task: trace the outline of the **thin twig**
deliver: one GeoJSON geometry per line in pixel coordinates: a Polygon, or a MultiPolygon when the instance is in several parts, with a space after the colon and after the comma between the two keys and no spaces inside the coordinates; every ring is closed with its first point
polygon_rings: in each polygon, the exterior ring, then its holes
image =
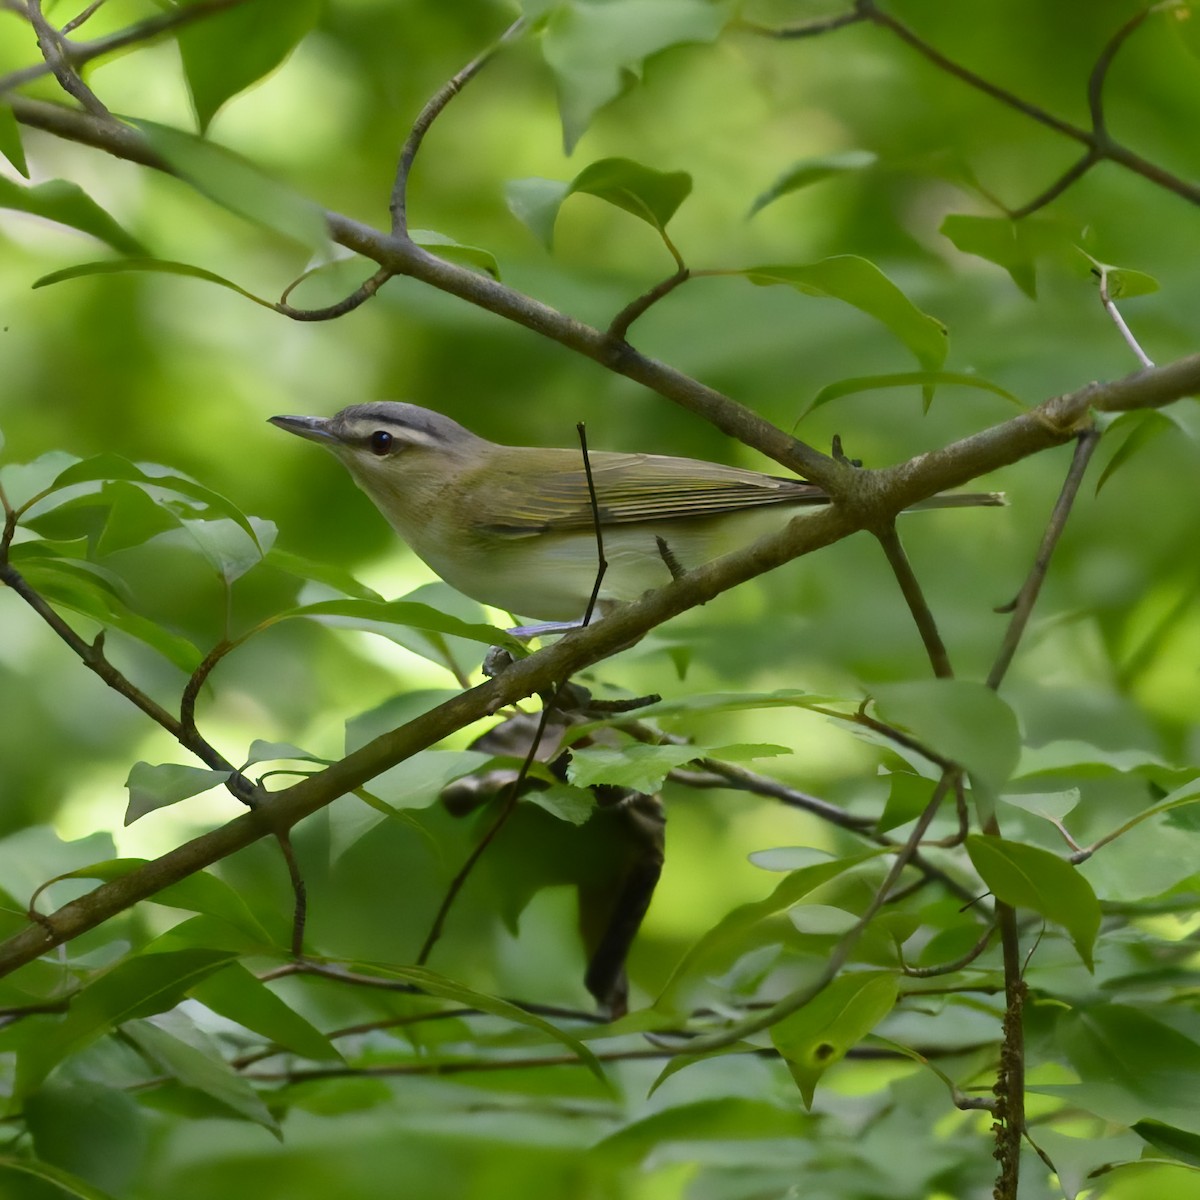
{"type": "Polygon", "coordinates": [[[587,485],[597,552],[597,568],[592,590],[581,623],[584,628],[589,625],[594,614],[602,583],[609,566],[605,554],[602,525],[597,494],[588,450],[585,423],[579,422],[576,427],[579,440],[587,485]]]}
{"type": "Polygon", "coordinates": [[[409,175],[417,153],[429,128],[449,103],[462,89],[490,60],[499,49],[522,32],[526,24],[526,18],[522,17],[512,23],[498,39],[445,83],[426,104],[415,121],[401,152],[389,207],[392,218],[392,234],[397,237],[407,237],[407,188],[409,175]]]}
{"type": "Polygon", "coordinates": [[[107,0],[93,0],[83,11],[62,26],[61,33],[65,36],[80,27],[96,13],[104,4],[107,0]]]}
{"type": "Polygon", "coordinates": [[[1012,617],[986,682],[989,688],[999,689],[1024,634],[1045,578],[1053,552],[1063,532],[1085,472],[1100,436],[1096,429],[1089,429],[1079,435],[1071,465],[1029,574],[1012,606],[1012,617]]]}
{"type": "Polygon", "coordinates": [[[1079,160],[1059,176],[1053,183],[1032,199],[1014,210],[1004,206],[1008,216],[1014,220],[1020,220],[1031,215],[1049,204],[1081,178],[1094,166],[1103,160],[1103,155],[1095,148],[1088,150],[1079,160]]]}
{"type": "Polygon", "coordinates": [[[286,830],[278,830],[276,834],[276,839],[284,858],[287,867],[294,898],[293,918],[291,940],[291,952],[293,959],[301,959],[303,955],[303,945],[307,914],[307,890],[289,834],[286,830]]]}
{"type": "Polygon", "coordinates": [[[935,620],[898,535],[893,521],[876,534],[896,578],[919,632],[935,676],[942,678],[953,678],[953,670],[946,647],[941,637],[935,620]]]}
{"type": "MultiPolygon", "coordinates": [[[[152,41],[160,36],[222,11],[249,3],[251,0],[193,0],[189,4],[137,23],[115,33],[90,42],[65,44],[62,49],[64,57],[71,66],[77,68],[97,58],[152,41]]],[[[51,64],[44,62],[13,71],[0,77],[0,96],[53,72],[51,64]]],[[[81,18],[63,28],[65,33],[76,26],[81,18]]]]}
{"type": "Polygon", "coordinates": [[[995,924],[988,926],[975,945],[957,960],[950,962],[927,967],[911,967],[901,962],[901,969],[906,976],[917,978],[928,978],[955,973],[969,965],[984,953],[996,931],[995,924]]]}
{"type": "Polygon", "coordinates": [[[1108,289],[1108,269],[1100,266],[1099,271],[1100,280],[1099,292],[1102,305],[1124,340],[1143,368],[1152,368],[1155,364],[1145,353],[1115,305],[1108,289]]]}
{"type": "Polygon", "coordinates": [[[345,298],[331,305],[317,309],[297,309],[286,302],[294,286],[303,281],[304,275],[286,288],[279,301],[270,306],[277,312],[299,322],[318,322],[340,318],[353,311],[375,295],[386,282],[393,277],[394,272],[382,267],[345,298]]]}
{"type": "Polygon", "coordinates": [[[1107,126],[1104,108],[1103,95],[1108,73],[1114,59],[1125,42],[1160,5],[1152,5],[1137,12],[1116,31],[1103,48],[1094,65],[1088,81],[1088,102],[1094,138],[1102,142],[1107,140],[1107,126]]]}
{"type": "Polygon", "coordinates": [[[85,109],[96,117],[107,120],[112,119],[106,107],[83,81],[66,57],[61,34],[48,23],[43,13],[41,0],[26,0],[26,7],[29,20],[34,29],[39,47],[45,60],[63,89],[82,104],[85,109]]]}
{"type": "Polygon", "coordinates": [[[867,19],[865,14],[858,10],[817,19],[796,25],[779,28],[771,28],[755,22],[738,18],[732,23],[731,28],[783,40],[798,40],[822,35],[867,19]]]}
{"type": "Polygon", "coordinates": [[[649,308],[692,277],[690,272],[681,262],[677,271],[631,302],[614,317],[607,331],[609,336],[619,341],[625,341],[630,326],[646,312],[649,308]]]}

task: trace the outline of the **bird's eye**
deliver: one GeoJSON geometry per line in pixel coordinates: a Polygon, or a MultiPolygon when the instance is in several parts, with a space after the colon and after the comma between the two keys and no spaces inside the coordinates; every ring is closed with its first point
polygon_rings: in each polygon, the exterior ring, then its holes
{"type": "Polygon", "coordinates": [[[377,430],[369,437],[369,445],[371,449],[376,455],[383,456],[389,452],[392,446],[393,440],[393,436],[389,432],[382,430],[377,430]]]}

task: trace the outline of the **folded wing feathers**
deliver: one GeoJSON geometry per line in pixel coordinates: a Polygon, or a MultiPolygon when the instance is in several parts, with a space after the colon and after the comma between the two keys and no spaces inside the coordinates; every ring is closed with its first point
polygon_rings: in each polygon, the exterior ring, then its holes
{"type": "MultiPolygon", "coordinates": [[[[632,455],[593,456],[593,475],[601,526],[653,521],[685,520],[775,504],[816,504],[826,502],[826,495],[819,487],[799,479],[789,479],[689,460],[632,455]]],[[[551,472],[536,480],[492,490],[494,519],[479,523],[490,532],[519,536],[536,532],[590,528],[594,523],[585,471],[581,470],[551,472]]]]}

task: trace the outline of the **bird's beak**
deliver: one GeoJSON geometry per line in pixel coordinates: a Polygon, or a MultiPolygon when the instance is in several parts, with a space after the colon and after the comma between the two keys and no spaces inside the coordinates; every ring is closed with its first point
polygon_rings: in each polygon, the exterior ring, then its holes
{"type": "Polygon", "coordinates": [[[271,424],[304,438],[324,444],[336,444],[339,440],[330,428],[331,423],[328,418],[309,416],[287,415],[278,415],[268,419],[271,424]]]}

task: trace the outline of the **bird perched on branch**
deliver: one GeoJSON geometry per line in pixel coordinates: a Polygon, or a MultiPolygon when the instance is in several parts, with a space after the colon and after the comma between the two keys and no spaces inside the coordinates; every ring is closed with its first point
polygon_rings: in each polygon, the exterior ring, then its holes
{"type": "MultiPolygon", "coordinates": [[[[576,623],[585,612],[597,575],[596,519],[581,450],[506,446],[487,441],[442,414],[405,402],[353,404],[332,417],[274,416],[271,423],[332,450],[400,536],[447,583],[477,601],[538,621],[576,623]]],[[[779,529],[801,508],[829,503],[829,496],[813,483],[698,460],[650,454],[595,451],[588,454],[607,568],[598,597],[602,607],[633,600],[688,571],[779,529]]],[[[1000,493],[945,493],[920,503],[921,508],[1004,504],[1000,493]]]]}

